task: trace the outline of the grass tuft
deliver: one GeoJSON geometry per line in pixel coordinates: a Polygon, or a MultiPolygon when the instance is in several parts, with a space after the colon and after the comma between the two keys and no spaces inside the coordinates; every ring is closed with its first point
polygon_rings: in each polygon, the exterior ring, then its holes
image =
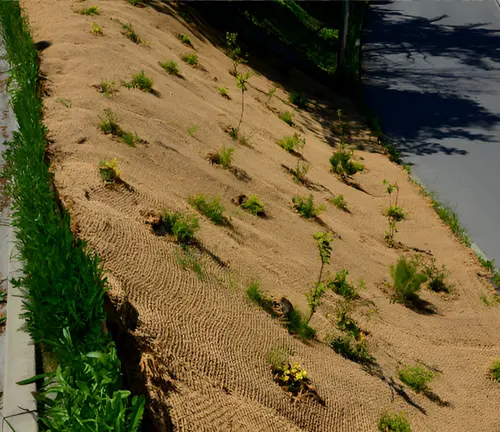
{"type": "Polygon", "coordinates": [[[99,127],[104,134],[110,134],[114,136],[119,136],[122,132],[120,125],[119,127],[117,116],[111,109],[107,108],[104,111],[104,116],[99,124],[99,127]]]}
{"type": "Polygon", "coordinates": [[[428,386],[429,382],[433,380],[435,376],[435,373],[422,365],[417,365],[413,366],[408,366],[398,371],[398,373],[400,380],[418,393],[425,392],[429,390],[428,386]]]}
{"type": "Polygon", "coordinates": [[[96,36],[102,36],[103,34],[102,28],[97,23],[93,22],[92,24],[91,22],[91,33],[96,36]]]}
{"type": "Polygon", "coordinates": [[[153,91],[153,80],[145,75],[144,70],[141,70],[141,72],[132,75],[132,80],[124,85],[128,88],[136,88],[142,91],[152,93],[153,91]]]}
{"type": "Polygon", "coordinates": [[[352,159],[354,152],[346,150],[343,146],[338,150],[330,157],[331,171],[335,174],[339,175],[344,180],[348,177],[353,175],[359,172],[364,170],[364,165],[352,159]]]}
{"type": "Polygon", "coordinates": [[[226,148],[224,144],[218,151],[213,153],[209,154],[209,158],[211,162],[215,164],[220,165],[225,168],[230,168],[232,160],[232,156],[234,152],[234,148],[230,147],[226,148]]]}
{"type": "Polygon", "coordinates": [[[348,207],[343,195],[341,194],[331,198],[330,201],[334,206],[343,211],[348,212],[348,207]]]}
{"type": "Polygon", "coordinates": [[[168,74],[173,75],[180,77],[181,77],[181,74],[178,66],[176,62],[172,60],[168,60],[164,62],[159,62],[159,64],[168,74]]]}
{"type": "Polygon", "coordinates": [[[97,86],[98,89],[102,94],[103,92],[104,96],[109,97],[113,96],[117,91],[114,81],[110,81],[102,80],[99,86],[97,86]]]}
{"type": "Polygon", "coordinates": [[[199,229],[199,224],[198,219],[196,216],[179,212],[173,212],[165,208],[162,217],[166,230],[170,235],[174,236],[177,241],[182,244],[188,244],[192,242],[195,234],[199,229]]]}
{"type": "Polygon", "coordinates": [[[285,136],[278,141],[278,145],[288,152],[293,153],[300,153],[303,149],[306,143],[305,138],[301,138],[296,132],[293,136],[285,136]]]}
{"type": "Polygon", "coordinates": [[[90,7],[79,10],[78,13],[82,15],[90,16],[99,15],[99,11],[97,6],[90,6],[90,7]]]}
{"type": "Polygon", "coordinates": [[[220,197],[214,197],[206,196],[202,194],[198,194],[193,196],[188,199],[189,204],[217,225],[223,225],[227,223],[227,221],[223,213],[225,209],[221,201],[220,197]]]}
{"type": "Polygon", "coordinates": [[[293,207],[302,217],[307,218],[316,218],[319,214],[325,210],[325,206],[321,205],[315,206],[314,203],[312,194],[310,194],[309,197],[296,196],[292,198],[293,207]]]}
{"type": "Polygon", "coordinates": [[[308,101],[307,96],[303,93],[291,92],[289,96],[289,102],[295,105],[299,108],[302,109],[306,109],[308,105],[308,101]]]}
{"type": "Polygon", "coordinates": [[[410,425],[403,412],[399,414],[395,413],[385,412],[381,416],[377,424],[379,432],[411,432],[410,425]]]}
{"type": "Polygon", "coordinates": [[[409,260],[401,256],[396,265],[391,265],[390,269],[390,273],[393,280],[393,285],[394,291],[393,298],[396,302],[405,304],[412,303],[417,297],[423,283],[427,281],[427,277],[425,274],[419,273],[418,264],[417,260],[409,260]]]}
{"type": "Polygon", "coordinates": [[[251,194],[241,205],[241,207],[253,215],[258,216],[264,216],[265,214],[265,210],[264,205],[259,199],[256,195],[251,194]]]}
{"type": "Polygon", "coordinates": [[[500,360],[495,360],[491,366],[490,368],[490,372],[492,377],[495,381],[500,382],[500,360]]]}
{"type": "Polygon", "coordinates": [[[258,281],[253,281],[247,286],[246,294],[250,301],[262,308],[266,312],[274,316],[276,315],[273,308],[273,302],[270,298],[263,294],[260,288],[260,285],[258,281]]]}
{"type": "Polygon", "coordinates": [[[193,45],[188,35],[184,34],[178,34],[177,37],[182,43],[188,46],[193,47],[193,45]]]}
{"type": "Polygon", "coordinates": [[[189,65],[193,66],[197,66],[198,64],[198,57],[196,53],[189,53],[191,54],[187,54],[183,55],[182,60],[189,65]]]}
{"type": "Polygon", "coordinates": [[[343,297],[348,301],[353,300],[359,298],[359,292],[363,287],[365,283],[361,280],[359,283],[358,288],[347,280],[349,272],[346,270],[342,270],[336,273],[333,279],[328,279],[326,283],[328,288],[332,289],[335,293],[343,297]]]}
{"type": "Polygon", "coordinates": [[[142,41],[138,34],[135,31],[131,23],[127,23],[129,24],[122,24],[122,34],[123,34],[130,40],[134,43],[139,45],[142,41]]]}
{"type": "Polygon", "coordinates": [[[287,111],[282,113],[279,116],[280,119],[286,123],[291,126],[293,126],[293,113],[287,111]]]}

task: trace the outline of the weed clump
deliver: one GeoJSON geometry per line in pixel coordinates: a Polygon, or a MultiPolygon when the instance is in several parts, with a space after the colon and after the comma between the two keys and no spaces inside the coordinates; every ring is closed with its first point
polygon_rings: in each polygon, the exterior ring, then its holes
{"type": "Polygon", "coordinates": [[[99,15],[99,11],[97,6],[90,6],[90,7],[79,10],[78,13],[82,15],[90,16],[99,15]]]}
{"type": "Polygon", "coordinates": [[[394,241],[394,236],[397,231],[396,223],[405,219],[406,218],[406,214],[402,208],[398,204],[399,191],[399,187],[397,183],[392,184],[384,179],[383,184],[387,186],[386,191],[389,196],[389,207],[385,210],[384,215],[388,218],[389,230],[385,232],[385,239],[389,247],[393,247],[395,242],[394,241]],[[396,190],[395,199],[395,203],[392,202],[392,193],[396,190]]]}
{"type": "Polygon", "coordinates": [[[115,184],[120,178],[121,171],[118,167],[117,160],[115,157],[113,160],[109,161],[104,160],[100,161],[99,166],[99,171],[102,181],[107,185],[115,184]]]}
{"type": "Polygon", "coordinates": [[[140,70],[142,72],[132,75],[132,80],[124,85],[128,88],[136,88],[141,90],[145,92],[152,93],[153,91],[153,80],[145,75],[144,70],[140,70]]]}
{"type": "Polygon", "coordinates": [[[396,265],[391,265],[390,269],[390,273],[393,280],[393,285],[394,291],[393,300],[396,302],[406,304],[411,303],[417,298],[417,294],[421,288],[421,285],[427,281],[427,277],[425,274],[419,273],[418,264],[417,260],[409,260],[401,256],[396,265]]]}
{"type": "Polygon", "coordinates": [[[309,326],[307,322],[299,311],[294,308],[285,315],[286,322],[285,325],[288,331],[292,334],[296,335],[300,338],[304,340],[308,340],[312,339],[316,336],[316,332],[313,328],[309,326]]]}
{"type": "Polygon", "coordinates": [[[114,80],[112,81],[101,80],[101,82],[97,87],[98,91],[105,95],[103,96],[109,97],[113,96],[117,91],[114,80]]]}
{"type": "Polygon", "coordinates": [[[334,351],[343,357],[354,362],[362,364],[368,364],[373,363],[377,360],[373,356],[369,354],[368,348],[363,335],[361,335],[359,341],[350,333],[345,332],[342,335],[335,338],[331,341],[330,345],[334,351]]]}
{"type": "Polygon", "coordinates": [[[294,114],[288,111],[285,111],[279,115],[279,118],[286,123],[291,126],[293,126],[293,116],[294,114]]]}
{"type": "Polygon", "coordinates": [[[277,90],[277,87],[276,86],[272,86],[274,87],[270,88],[266,94],[268,98],[266,104],[267,105],[269,105],[272,99],[275,95],[277,90]]]}
{"type": "Polygon", "coordinates": [[[256,195],[252,194],[249,196],[242,202],[241,207],[253,215],[258,216],[264,216],[265,214],[265,210],[264,205],[256,195]]]}
{"type": "Polygon", "coordinates": [[[490,368],[490,372],[492,377],[495,381],[500,382],[500,360],[496,360],[492,365],[490,368]]]}
{"type": "Polygon", "coordinates": [[[399,414],[386,412],[381,415],[381,416],[377,424],[379,432],[411,432],[410,425],[403,412],[399,414]]]}
{"type": "Polygon", "coordinates": [[[265,311],[274,317],[276,314],[274,310],[274,304],[272,300],[261,292],[260,285],[258,281],[252,281],[249,285],[246,291],[246,294],[250,301],[259,306],[265,311]]]}
{"type": "Polygon", "coordinates": [[[109,109],[104,109],[104,116],[99,124],[99,127],[104,134],[109,134],[119,139],[125,143],[130,146],[135,147],[136,143],[141,142],[141,138],[135,133],[127,132],[122,129],[118,123],[117,116],[109,109]]]}
{"type": "Polygon", "coordinates": [[[168,60],[164,62],[159,62],[159,64],[168,74],[173,75],[180,77],[181,77],[181,74],[178,66],[176,62],[172,60],[168,60]]]}
{"type": "Polygon", "coordinates": [[[175,256],[178,263],[183,269],[189,269],[195,272],[199,280],[203,281],[205,278],[205,272],[204,267],[201,260],[201,256],[192,248],[186,247],[181,247],[180,252],[176,251],[175,256]]]}
{"type": "Polygon", "coordinates": [[[122,34],[123,34],[130,40],[134,43],[139,44],[143,41],[141,39],[139,36],[135,31],[131,23],[127,24],[122,24],[122,34]]]}
{"type": "Polygon", "coordinates": [[[193,45],[188,35],[182,34],[178,34],[177,37],[182,43],[188,46],[193,47],[193,45]]]}
{"type": "Polygon", "coordinates": [[[224,144],[218,151],[213,153],[209,154],[209,160],[213,163],[221,166],[227,169],[231,166],[233,152],[235,148],[231,147],[226,148],[224,144]]]}
{"type": "Polygon", "coordinates": [[[332,291],[341,296],[348,301],[359,298],[359,291],[363,288],[364,284],[362,280],[360,280],[358,287],[354,285],[347,280],[348,272],[347,270],[342,270],[336,273],[333,279],[327,280],[327,285],[332,291]]]}
{"type": "Polygon", "coordinates": [[[191,66],[197,66],[198,64],[198,57],[196,53],[189,53],[191,54],[187,54],[183,55],[182,60],[186,63],[191,66]]]}
{"type": "Polygon", "coordinates": [[[413,366],[408,366],[398,371],[399,376],[400,380],[418,393],[424,392],[428,391],[428,384],[435,377],[435,373],[422,365],[417,365],[413,366]]]}
{"type": "Polygon", "coordinates": [[[349,177],[359,172],[364,170],[364,166],[362,163],[352,160],[353,152],[345,149],[342,144],[341,147],[331,156],[329,160],[331,165],[331,171],[335,174],[339,175],[344,181],[349,177]]]}
{"type": "Polygon", "coordinates": [[[441,292],[450,293],[450,287],[446,280],[449,274],[444,265],[439,269],[436,265],[436,261],[435,258],[432,258],[431,263],[424,266],[423,270],[424,274],[428,277],[428,285],[431,290],[435,292],[441,292]]]}
{"type": "Polygon", "coordinates": [[[221,202],[220,197],[212,197],[206,196],[202,194],[198,194],[193,196],[188,199],[189,204],[217,225],[223,225],[227,223],[227,221],[223,213],[225,209],[221,202]]]}
{"type": "Polygon", "coordinates": [[[293,363],[293,365],[287,362],[284,362],[278,366],[272,365],[272,370],[274,381],[286,389],[287,392],[291,394],[296,403],[302,398],[311,397],[314,399],[318,399],[317,393],[310,383],[309,379],[305,370],[297,363],[293,363]]]}
{"type": "Polygon", "coordinates": [[[289,102],[295,105],[299,108],[303,109],[307,108],[308,104],[308,100],[306,95],[303,93],[291,92],[289,96],[289,102]]]}
{"type": "Polygon", "coordinates": [[[97,23],[93,22],[92,24],[91,22],[91,33],[95,36],[102,36],[103,34],[102,28],[97,23]]]}
{"type": "Polygon", "coordinates": [[[189,127],[187,130],[188,134],[192,137],[194,137],[196,133],[199,129],[199,126],[194,125],[194,126],[189,127]]]}
{"type": "Polygon", "coordinates": [[[163,213],[162,218],[166,231],[171,235],[180,243],[184,245],[192,242],[196,233],[199,229],[199,224],[198,219],[196,216],[179,212],[173,212],[165,209],[163,213]]]}
{"type": "Polygon", "coordinates": [[[312,218],[316,218],[319,214],[325,210],[325,206],[321,205],[315,206],[314,203],[312,194],[310,194],[309,197],[305,197],[297,196],[293,197],[292,201],[294,209],[303,217],[308,219],[312,218]]]}
{"type": "Polygon", "coordinates": [[[230,99],[227,88],[223,87],[218,88],[219,95],[227,99],[230,99]]]}
{"type": "Polygon", "coordinates": [[[292,175],[294,181],[298,183],[304,184],[308,181],[306,177],[307,174],[310,168],[309,164],[301,160],[298,160],[295,168],[290,168],[288,169],[289,171],[292,175]]]}
{"type": "Polygon", "coordinates": [[[330,201],[334,206],[343,211],[348,212],[348,207],[343,195],[344,194],[340,194],[336,196],[331,198],[330,201]]]}
{"type": "Polygon", "coordinates": [[[293,136],[285,136],[278,141],[278,145],[288,152],[293,153],[300,153],[303,149],[306,143],[305,138],[301,138],[296,132],[293,136]]]}

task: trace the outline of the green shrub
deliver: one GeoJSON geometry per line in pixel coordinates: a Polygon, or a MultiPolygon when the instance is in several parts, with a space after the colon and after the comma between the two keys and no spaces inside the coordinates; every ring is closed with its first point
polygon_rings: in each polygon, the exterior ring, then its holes
{"type": "Polygon", "coordinates": [[[141,141],[141,138],[135,133],[127,132],[122,131],[122,132],[119,136],[124,143],[132,147],[135,147],[137,143],[141,141]]]}
{"type": "Polygon", "coordinates": [[[182,34],[178,34],[177,36],[180,41],[184,44],[188,46],[193,47],[192,43],[188,35],[182,34]]]}
{"type": "Polygon", "coordinates": [[[145,75],[142,69],[141,72],[137,74],[133,74],[131,82],[124,84],[128,88],[137,88],[145,92],[149,92],[149,93],[153,92],[153,80],[145,75]]]}
{"type": "Polygon", "coordinates": [[[114,81],[110,81],[102,80],[99,86],[98,85],[98,90],[106,96],[106,97],[110,97],[116,93],[115,83],[114,81]]]}
{"type": "Polygon", "coordinates": [[[300,153],[305,145],[305,138],[301,138],[296,132],[293,136],[285,136],[278,141],[278,145],[284,149],[288,152],[295,152],[300,153]]]}
{"type": "Polygon", "coordinates": [[[171,75],[175,75],[180,77],[181,75],[180,71],[176,62],[172,60],[168,60],[164,62],[159,62],[159,64],[167,73],[171,75]]]}
{"type": "Polygon", "coordinates": [[[343,195],[341,194],[331,198],[330,201],[333,205],[334,205],[339,209],[344,211],[348,211],[347,203],[346,202],[343,195]]]}
{"type": "Polygon", "coordinates": [[[307,182],[307,180],[306,176],[310,168],[310,165],[305,162],[301,160],[298,160],[297,163],[296,168],[290,168],[288,169],[289,171],[292,175],[294,181],[298,183],[302,183],[303,184],[307,182]]]}
{"type": "Polygon", "coordinates": [[[221,96],[226,98],[230,98],[229,97],[228,93],[227,88],[223,87],[219,87],[221,88],[218,88],[218,91],[221,96]]]}
{"type": "Polygon", "coordinates": [[[209,158],[211,162],[215,164],[220,165],[225,168],[230,168],[232,160],[232,155],[234,152],[234,148],[230,147],[226,148],[224,144],[218,151],[213,153],[209,154],[209,158]]]}
{"type": "Polygon", "coordinates": [[[336,294],[340,295],[349,301],[355,299],[359,297],[359,290],[363,288],[363,283],[361,280],[358,287],[355,286],[347,280],[348,272],[347,270],[342,270],[336,273],[333,279],[327,280],[327,284],[328,288],[332,289],[336,294]]]}
{"type": "Polygon", "coordinates": [[[423,270],[424,274],[428,277],[429,285],[428,283],[430,289],[435,292],[450,292],[450,287],[447,282],[448,273],[444,264],[440,269],[436,266],[436,262],[435,258],[432,258],[431,263],[424,266],[423,270]]]}
{"type": "Polygon", "coordinates": [[[386,412],[382,414],[378,422],[378,428],[380,432],[411,432],[410,425],[403,412],[399,414],[386,412]]]}
{"type": "Polygon", "coordinates": [[[308,100],[306,94],[302,93],[291,92],[289,96],[289,102],[293,104],[302,109],[303,109],[307,108],[308,104],[308,100]]]}
{"type": "Polygon", "coordinates": [[[104,134],[110,134],[114,136],[119,136],[122,132],[122,130],[118,123],[118,120],[116,115],[111,109],[107,108],[104,111],[104,116],[99,124],[99,127],[104,134]]]}
{"type": "Polygon", "coordinates": [[[249,285],[246,291],[247,296],[251,301],[259,306],[268,313],[272,315],[276,315],[273,308],[273,301],[268,297],[261,292],[260,285],[258,281],[252,281],[249,285]]]}
{"type": "Polygon", "coordinates": [[[408,260],[402,256],[394,267],[392,264],[390,268],[390,273],[393,280],[394,294],[394,301],[405,304],[411,302],[416,299],[418,291],[420,290],[423,283],[427,281],[427,275],[418,272],[418,262],[415,260],[408,260]]]}
{"type": "Polygon", "coordinates": [[[406,213],[400,206],[393,204],[385,210],[385,216],[386,216],[391,219],[398,222],[404,220],[406,217],[406,213]]]}
{"type": "Polygon", "coordinates": [[[500,382],[500,360],[496,360],[492,365],[490,368],[490,372],[492,377],[495,381],[500,382]]]}
{"type": "Polygon", "coordinates": [[[192,66],[194,66],[198,65],[198,57],[196,53],[193,53],[189,54],[185,54],[182,58],[183,61],[188,64],[192,66]]]}
{"type": "Polygon", "coordinates": [[[365,340],[356,340],[352,334],[347,332],[332,340],[330,345],[335,352],[347,359],[357,363],[366,364],[374,363],[377,360],[369,354],[365,340]]]}
{"type": "Polygon", "coordinates": [[[293,113],[287,111],[282,113],[279,116],[280,119],[286,123],[291,126],[293,126],[293,113]]]}
{"type": "Polygon", "coordinates": [[[179,243],[183,244],[187,244],[193,241],[195,233],[199,230],[199,224],[198,219],[196,216],[179,212],[172,212],[167,209],[165,209],[162,216],[162,219],[165,225],[166,230],[169,234],[174,236],[179,243]]]}
{"type": "Polygon", "coordinates": [[[97,6],[90,6],[90,7],[79,10],[78,13],[82,15],[90,16],[99,15],[99,11],[97,6]]]}
{"type": "Polygon", "coordinates": [[[331,169],[333,173],[338,175],[344,179],[357,173],[364,170],[364,165],[356,161],[352,160],[353,155],[352,151],[345,150],[345,149],[342,145],[341,148],[332,155],[329,160],[332,168],[331,169]]]}
{"type": "Polygon", "coordinates": [[[313,200],[313,195],[311,194],[307,197],[295,196],[292,200],[294,209],[304,218],[316,218],[319,214],[325,210],[325,206],[323,205],[315,206],[313,200]]]}
{"type": "Polygon", "coordinates": [[[399,376],[400,380],[418,393],[428,391],[428,384],[435,377],[435,373],[422,365],[416,365],[414,366],[408,366],[398,371],[399,376]]]}
{"type": "Polygon", "coordinates": [[[140,37],[139,36],[135,31],[130,23],[128,24],[122,24],[122,34],[123,34],[133,42],[137,44],[139,44],[142,42],[140,37]]]}
{"type": "Polygon", "coordinates": [[[202,214],[208,218],[213,222],[218,225],[222,225],[226,223],[226,219],[223,214],[225,209],[221,202],[220,197],[209,197],[201,194],[197,194],[189,198],[188,202],[196,209],[202,214]]]}
{"type": "Polygon", "coordinates": [[[259,199],[256,195],[251,194],[241,205],[241,207],[252,214],[256,216],[261,216],[265,215],[265,210],[264,205],[259,199]]]}

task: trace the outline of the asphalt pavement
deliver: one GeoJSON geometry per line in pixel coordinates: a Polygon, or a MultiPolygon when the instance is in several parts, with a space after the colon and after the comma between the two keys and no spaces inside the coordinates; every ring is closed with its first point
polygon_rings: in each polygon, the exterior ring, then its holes
{"type": "Polygon", "coordinates": [[[474,243],[490,258],[494,258],[500,264],[500,50],[500,7],[496,0],[468,1],[413,1],[382,2],[371,6],[366,18],[363,38],[362,81],[366,101],[381,122],[383,130],[401,151],[404,161],[414,165],[412,169],[429,190],[436,192],[440,200],[455,210],[474,243]]]}

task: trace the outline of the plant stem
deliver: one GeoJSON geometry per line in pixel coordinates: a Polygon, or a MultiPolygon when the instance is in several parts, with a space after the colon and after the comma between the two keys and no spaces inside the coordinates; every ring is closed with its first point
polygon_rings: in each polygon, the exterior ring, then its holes
{"type": "Polygon", "coordinates": [[[242,89],[242,105],[241,114],[237,129],[237,131],[238,133],[242,122],[244,111],[244,89],[242,89]]]}

